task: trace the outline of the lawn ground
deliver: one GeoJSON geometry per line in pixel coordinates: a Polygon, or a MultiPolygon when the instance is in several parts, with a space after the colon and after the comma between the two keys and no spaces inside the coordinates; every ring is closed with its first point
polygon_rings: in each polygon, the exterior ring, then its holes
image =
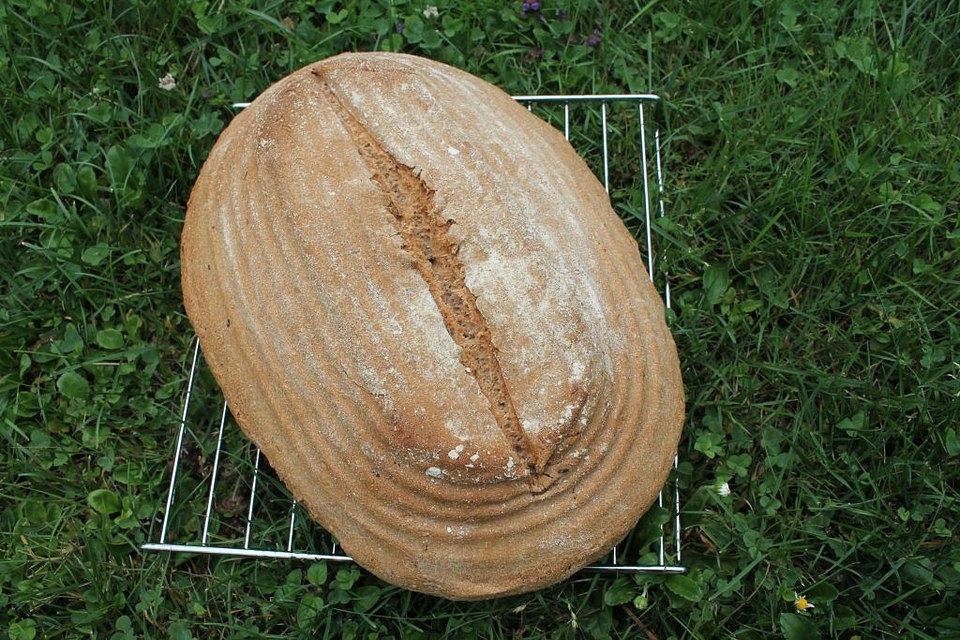
{"type": "MultiPolygon", "coordinates": [[[[816,638],[958,637],[960,444],[960,9],[957,2],[645,2],[547,1],[539,14],[521,17],[519,3],[437,2],[439,17],[424,17],[422,4],[405,2],[58,2],[15,0],[0,5],[0,430],[0,631],[16,640],[65,637],[280,638],[816,638]],[[681,448],[687,578],[581,576],[536,594],[482,603],[453,603],[397,590],[364,573],[323,565],[141,554],[162,502],[189,329],[180,300],[178,240],[187,196],[202,160],[239,102],[301,65],[343,51],[379,48],[419,54],[460,66],[516,94],[652,91],[664,96],[669,219],[657,229],[672,272],[675,334],[682,357],[689,413],[681,448]],[[798,614],[794,594],[806,595],[815,608],[798,614]],[[176,87],[158,86],[168,72],[176,87]]],[[[614,201],[630,203],[637,182],[614,175],[614,201]]]]}

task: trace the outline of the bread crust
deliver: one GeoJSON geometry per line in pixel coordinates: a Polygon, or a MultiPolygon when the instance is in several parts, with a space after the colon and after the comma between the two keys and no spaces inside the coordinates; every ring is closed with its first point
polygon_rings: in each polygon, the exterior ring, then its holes
{"type": "Polygon", "coordinates": [[[394,584],[454,599],[477,599],[523,592],[556,582],[603,555],[630,530],[656,497],[671,467],[683,419],[683,394],[677,355],[660,300],[644,269],[636,242],[613,211],[602,186],[561,135],[494,86],[450,66],[398,53],[343,54],[308,66],[277,82],[231,122],[205,161],[190,198],[181,244],[183,303],[238,424],[261,449],[291,492],[361,565],[394,584]],[[441,301],[462,285],[474,299],[476,315],[441,301]],[[490,344],[469,337],[478,326],[490,344]]]}

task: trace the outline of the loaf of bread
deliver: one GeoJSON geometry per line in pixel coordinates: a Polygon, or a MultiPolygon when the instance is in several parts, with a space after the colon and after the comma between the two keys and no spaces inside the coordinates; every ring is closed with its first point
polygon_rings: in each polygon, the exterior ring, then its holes
{"type": "Polygon", "coordinates": [[[187,312],[235,418],[300,502],[360,565],[398,586],[455,599],[478,599],[527,591],[559,581],[608,552],[633,527],[655,498],[671,467],[683,419],[683,395],[676,349],[664,319],[664,307],[643,266],[636,241],[617,217],[602,186],[561,134],[495,87],[456,68],[405,54],[343,54],[308,66],[275,83],[233,119],[209,154],[190,197],[182,240],[182,288],[187,312]]]}

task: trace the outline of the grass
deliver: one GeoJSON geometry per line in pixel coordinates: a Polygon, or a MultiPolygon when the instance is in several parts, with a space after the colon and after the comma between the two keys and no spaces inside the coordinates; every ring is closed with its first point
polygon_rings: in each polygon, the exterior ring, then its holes
{"type": "MultiPolygon", "coordinates": [[[[594,638],[935,638],[960,636],[956,602],[960,586],[960,362],[960,95],[960,7],[956,1],[653,3],[544,2],[544,22],[519,18],[519,5],[473,0],[439,5],[439,19],[423,18],[421,4],[404,2],[92,2],[74,6],[40,0],[15,0],[0,6],[0,429],[4,444],[0,470],[0,629],[14,639],[69,637],[594,638]],[[675,334],[682,354],[689,416],[681,446],[685,549],[690,579],[679,588],[658,577],[618,578],[588,574],[534,595],[464,605],[411,594],[347,567],[141,554],[162,501],[189,328],[178,295],[178,242],[184,203],[203,158],[231,114],[230,101],[245,100],[302,64],[342,51],[373,48],[403,50],[453,63],[516,93],[656,91],[665,97],[669,219],[659,227],[672,273],[675,334]],[[793,593],[806,594],[816,609],[797,614],[793,593]],[[167,71],[177,80],[172,92],[156,86],[167,71]],[[596,27],[603,28],[599,47],[583,46],[596,27]]],[[[634,203],[637,189],[628,176],[614,176],[614,200],[634,203]]]]}

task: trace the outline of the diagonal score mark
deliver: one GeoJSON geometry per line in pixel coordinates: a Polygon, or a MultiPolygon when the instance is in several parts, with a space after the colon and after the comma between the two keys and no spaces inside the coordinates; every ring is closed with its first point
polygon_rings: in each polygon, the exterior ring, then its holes
{"type": "Polygon", "coordinates": [[[413,266],[427,284],[449,334],[460,349],[460,361],[477,383],[500,430],[509,441],[520,462],[519,467],[526,470],[531,492],[540,493],[550,485],[550,476],[542,474],[551,452],[537,452],[534,444],[523,429],[499,362],[488,324],[478,309],[475,296],[465,283],[465,269],[458,257],[459,246],[448,230],[454,221],[443,218],[434,200],[434,193],[413,170],[391,155],[336,93],[320,72],[313,75],[320,81],[322,91],[356,146],[357,150],[386,199],[387,208],[400,235],[403,249],[412,257],[413,266]]]}

